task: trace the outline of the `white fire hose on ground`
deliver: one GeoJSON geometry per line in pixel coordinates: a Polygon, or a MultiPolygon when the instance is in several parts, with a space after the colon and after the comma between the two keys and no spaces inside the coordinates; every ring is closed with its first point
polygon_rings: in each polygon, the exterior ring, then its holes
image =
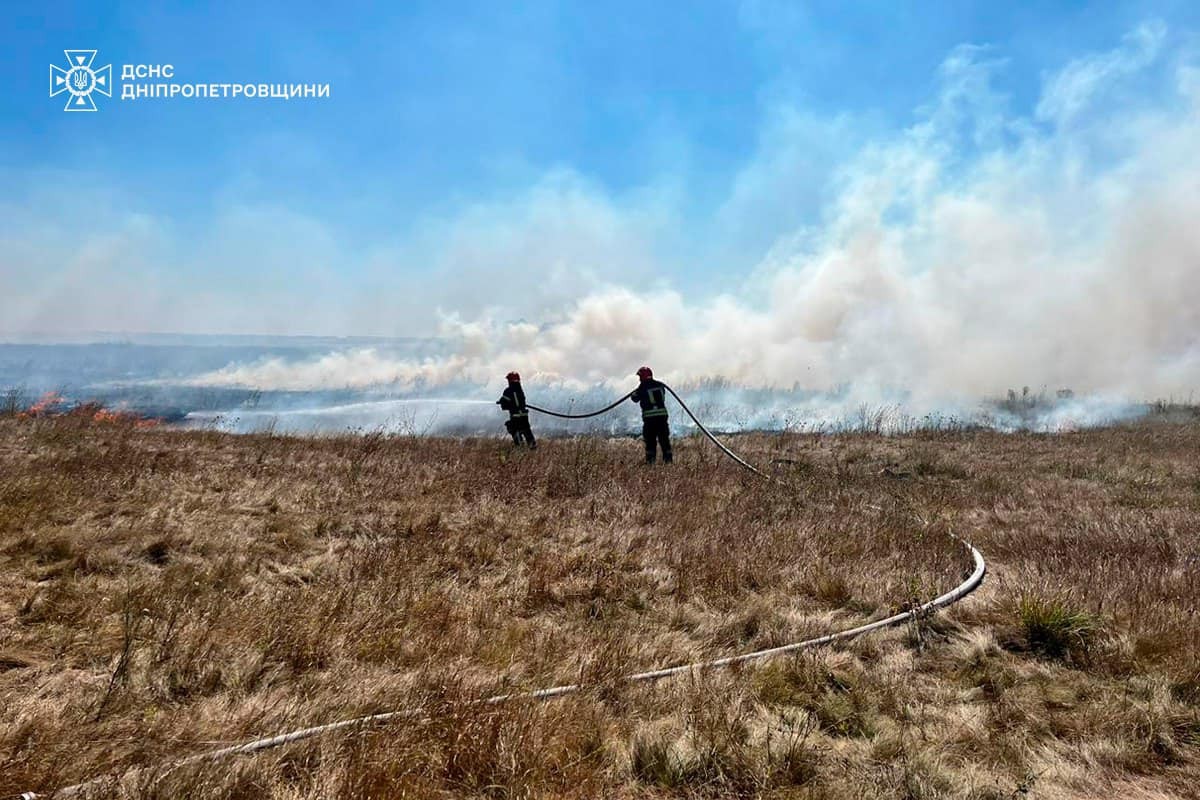
{"type": "MultiPolygon", "coordinates": [[[[852,628],[789,644],[722,658],[679,665],[625,676],[622,681],[628,683],[643,683],[761,660],[850,639],[917,619],[959,601],[980,586],[986,573],[986,565],[980,550],[953,534],[948,534],[968,551],[973,561],[973,570],[960,584],[939,597],[903,612],[852,628]]],[[[366,728],[417,717],[425,712],[420,707],[373,714],[300,729],[179,759],[160,768],[164,773],[183,766],[270,749],[295,742],[341,731],[366,728]]],[[[529,691],[495,695],[471,702],[477,705],[495,705],[514,700],[547,700],[574,694],[589,688],[588,684],[576,683],[529,691]]],[[[779,483],[783,482],[751,465],[718,440],[700,421],[670,387],[665,387],[706,437],[738,464],[761,477],[779,483]]],[[[21,800],[70,797],[98,787],[111,777],[98,778],[43,794],[28,792],[16,796],[21,800]]],[[[527,405],[530,409],[562,418],[574,419],[594,416],[609,411],[625,400],[627,396],[599,411],[582,414],[565,414],[527,405]]]]}

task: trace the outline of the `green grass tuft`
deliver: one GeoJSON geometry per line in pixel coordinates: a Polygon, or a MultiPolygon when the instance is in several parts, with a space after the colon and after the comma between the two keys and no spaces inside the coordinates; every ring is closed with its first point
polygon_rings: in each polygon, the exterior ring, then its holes
{"type": "Polygon", "coordinates": [[[1099,624],[1094,616],[1073,606],[1071,600],[1065,596],[1051,597],[1041,597],[1034,595],[1025,595],[1019,601],[1017,613],[1019,622],[1026,641],[1033,651],[1050,658],[1076,658],[1086,653],[1100,629],[1099,624]]]}

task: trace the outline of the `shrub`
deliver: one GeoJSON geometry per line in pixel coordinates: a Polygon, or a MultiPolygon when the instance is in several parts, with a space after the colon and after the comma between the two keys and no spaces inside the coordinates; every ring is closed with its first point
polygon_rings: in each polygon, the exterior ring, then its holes
{"type": "Polygon", "coordinates": [[[24,393],[21,389],[13,387],[4,390],[0,395],[0,418],[7,417],[15,417],[24,409],[25,405],[24,393]]]}

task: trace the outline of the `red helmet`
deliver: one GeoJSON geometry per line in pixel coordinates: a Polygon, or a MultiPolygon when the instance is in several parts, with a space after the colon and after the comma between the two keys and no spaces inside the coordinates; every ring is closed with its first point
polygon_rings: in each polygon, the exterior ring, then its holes
{"type": "Polygon", "coordinates": [[[511,381],[520,382],[521,379],[519,373],[514,371],[509,373],[505,376],[507,381],[511,381]]]}
{"type": "Polygon", "coordinates": [[[637,371],[637,376],[641,379],[649,379],[653,377],[653,373],[650,367],[646,366],[641,366],[637,371]]]}

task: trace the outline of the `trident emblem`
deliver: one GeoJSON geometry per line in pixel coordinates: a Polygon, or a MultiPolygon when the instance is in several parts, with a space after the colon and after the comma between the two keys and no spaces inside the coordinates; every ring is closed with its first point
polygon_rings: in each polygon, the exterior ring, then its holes
{"type": "Polygon", "coordinates": [[[65,70],[55,65],[50,65],[50,98],[67,91],[69,95],[64,111],[96,111],[97,107],[91,95],[94,91],[111,98],[112,84],[112,73],[111,64],[94,70],[92,64],[96,56],[97,50],[64,50],[69,68],[65,70]]]}

